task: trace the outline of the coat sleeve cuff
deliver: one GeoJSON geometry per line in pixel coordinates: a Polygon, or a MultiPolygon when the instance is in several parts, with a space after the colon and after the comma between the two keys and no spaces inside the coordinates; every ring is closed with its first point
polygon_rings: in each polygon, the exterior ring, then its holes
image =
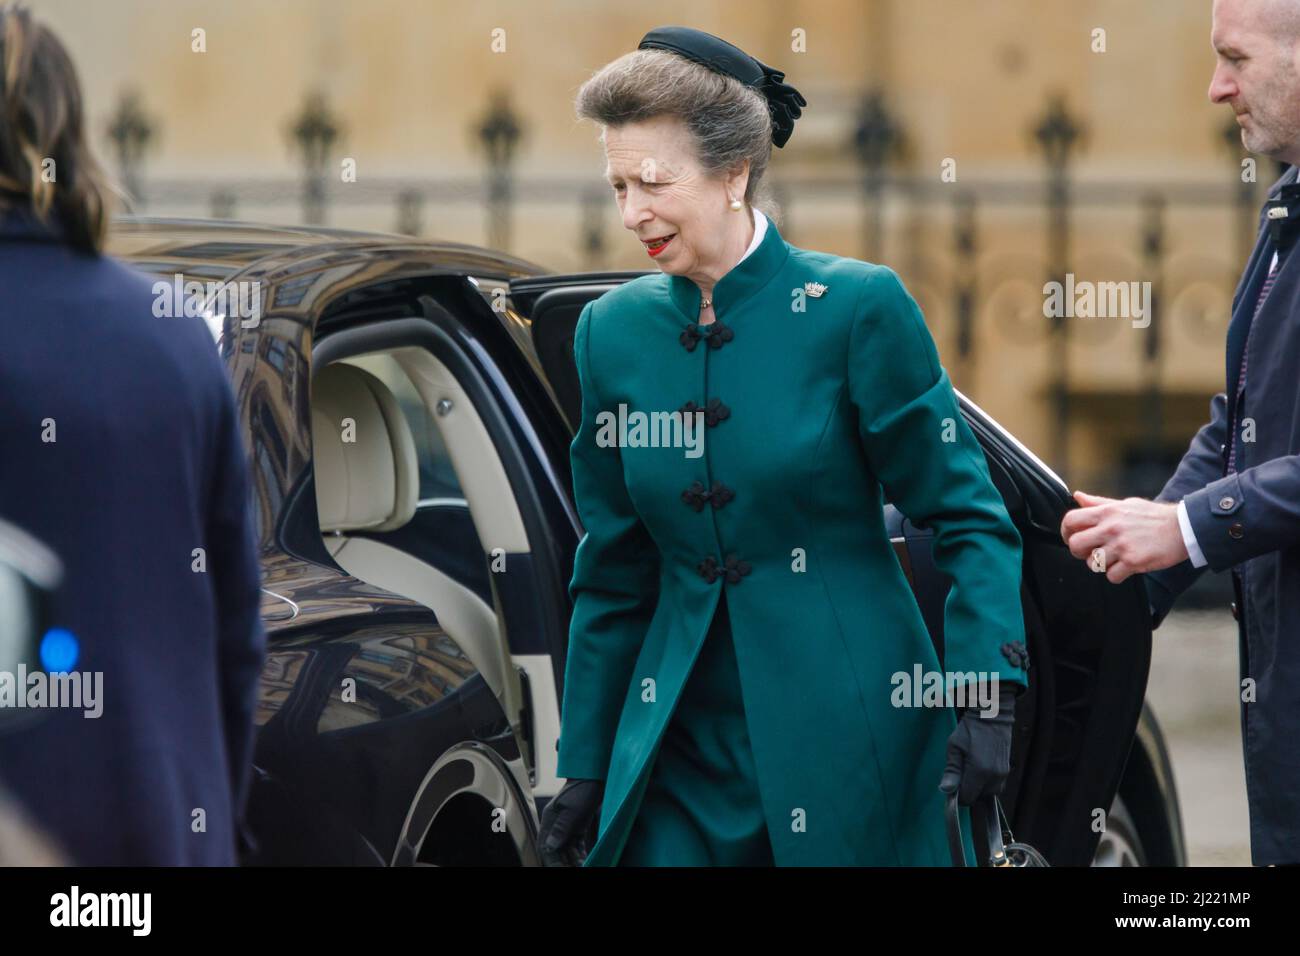
{"type": "Polygon", "coordinates": [[[1209,568],[1215,571],[1225,570],[1253,556],[1251,531],[1247,526],[1239,474],[1233,473],[1185,496],[1182,500],[1195,539],[1209,568]]]}
{"type": "Polygon", "coordinates": [[[605,780],[608,772],[609,754],[604,755],[604,759],[592,752],[580,753],[570,748],[566,750],[560,746],[560,741],[556,740],[559,753],[557,760],[556,776],[561,779],[605,780]]]}

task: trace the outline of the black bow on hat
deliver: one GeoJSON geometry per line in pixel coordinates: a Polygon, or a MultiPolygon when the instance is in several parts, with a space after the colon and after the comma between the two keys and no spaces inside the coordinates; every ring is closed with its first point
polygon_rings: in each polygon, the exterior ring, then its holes
{"type": "Polygon", "coordinates": [[[700,30],[685,27],[669,26],[657,28],[648,32],[639,44],[638,49],[653,48],[676,53],[719,73],[731,76],[762,93],[768,102],[773,124],[773,144],[782,148],[792,135],[795,121],[808,103],[796,88],[783,82],[786,74],[765,64],[724,40],[700,30]]]}

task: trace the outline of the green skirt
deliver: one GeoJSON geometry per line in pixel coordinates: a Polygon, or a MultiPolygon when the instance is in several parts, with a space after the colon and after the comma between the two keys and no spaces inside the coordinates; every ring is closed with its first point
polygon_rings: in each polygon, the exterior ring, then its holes
{"type": "Polygon", "coordinates": [[[770,866],[774,864],[745,717],[742,693],[724,591],[709,631],[657,751],[641,803],[617,865],[624,866],[770,866]]]}

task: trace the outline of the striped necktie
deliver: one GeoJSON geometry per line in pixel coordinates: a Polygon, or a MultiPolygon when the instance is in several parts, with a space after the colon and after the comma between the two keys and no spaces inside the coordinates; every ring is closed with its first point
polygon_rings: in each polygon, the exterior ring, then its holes
{"type": "Polygon", "coordinates": [[[1229,439],[1230,445],[1227,474],[1235,473],[1236,427],[1244,401],[1247,367],[1247,357],[1250,340],[1261,308],[1274,284],[1281,262],[1280,251],[1275,256],[1269,272],[1262,285],[1248,331],[1246,343],[1243,351],[1237,386],[1237,400],[1234,407],[1233,426],[1229,431],[1229,439]]]}

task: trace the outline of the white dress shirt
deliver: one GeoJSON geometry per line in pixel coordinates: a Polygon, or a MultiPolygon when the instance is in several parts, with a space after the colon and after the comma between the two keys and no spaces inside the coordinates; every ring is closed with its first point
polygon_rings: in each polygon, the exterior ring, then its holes
{"type": "Polygon", "coordinates": [[[1178,520],[1184,543],[1193,566],[1198,568],[1204,566],[1208,563],[1196,539],[1187,511],[1184,501],[1180,499],[1177,508],[1178,520]]]}

